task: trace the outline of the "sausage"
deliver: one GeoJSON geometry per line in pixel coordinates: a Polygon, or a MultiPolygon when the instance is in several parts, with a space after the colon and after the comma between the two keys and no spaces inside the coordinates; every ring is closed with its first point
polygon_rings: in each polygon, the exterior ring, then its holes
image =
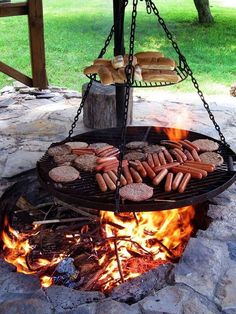
{"type": "Polygon", "coordinates": [[[158,154],[157,153],[153,153],[152,157],[153,156],[154,165],[157,166],[161,166],[161,164],[159,160],[158,154]]]}
{"type": "Polygon", "coordinates": [[[112,171],[110,170],[106,173],[108,174],[110,178],[113,182],[115,185],[117,182],[117,178],[118,180],[117,175],[112,171]]]}
{"type": "Polygon", "coordinates": [[[160,171],[157,176],[153,179],[152,183],[155,185],[158,185],[163,179],[166,175],[167,175],[168,171],[167,169],[164,169],[160,171]]]}
{"type": "Polygon", "coordinates": [[[194,161],[194,159],[192,155],[189,150],[184,150],[185,155],[187,156],[187,160],[190,161],[194,161]]]}
{"type": "Polygon", "coordinates": [[[123,168],[123,172],[126,180],[128,184],[133,183],[133,180],[128,166],[126,166],[123,168]]]}
{"type": "Polygon", "coordinates": [[[100,164],[95,167],[95,171],[100,171],[109,166],[114,165],[118,165],[119,163],[120,162],[116,159],[117,160],[107,161],[105,162],[100,164]]]}
{"type": "Polygon", "coordinates": [[[186,140],[179,140],[179,143],[185,148],[191,152],[194,148],[192,144],[191,146],[186,140]]]}
{"type": "Polygon", "coordinates": [[[174,177],[173,173],[168,173],[166,178],[165,187],[165,192],[170,192],[172,188],[173,175],[174,177]]]}
{"type": "Polygon", "coordinates": [[[186,173],[183,178],[179,186],[178,191],[179,193],[183,193],[185,190],[187,186],[187,185],[191,178],[191,174],[190,173],[186,173]]]}
{"type": "Polygon", "coordinates": [[[166,160],[163,152],[159,152],[158,155],[161,165],[166,165],[166,160]]]}
{"type": "Polygon", "coordinates": [[[100,189],[102,192],[106,192],[107,190],[107,185],[104,179],[103,180],[103,176],[99,173],[97,173],[96,176],[96,180],[100,189]]]}
{"type": "Polygon", "coordinates": [[[148,164],[147,162],[143,161],[142,164],[146,171],[149,178],[153,179],[156,175],[154,171],[152,169],[148,164]]]}
{"type": "Polygon", "coordinates": [[[119,155],[119,150],[118,148],[115,148],[108,150],[104,152],[99,155],[101,157],[106,157],[115,156],[119,155]]]}
{"type": "Polygon", "coordinates": [[[187,160],[187,156],[179,149],[177,148],[173,149],[180,155],[183,161],[186,161],[187,160]]]}
{"type": "Polygon", "coordinates": [[[91,155],[95,155],[95,153],[93,149],[86,149],[88,150],[84,149],[72,149],[72,153],[78,155],[84,155],[86,154],[91,155]]]}
{"type": "Polygon", "coordinates": [[[155,167],[153,159],[152,154],[149,153],[147,156],[147,161],[150,167],[153,168],[155,167]]]}
{"type": "Polygon", "coordinates": [[[96,150],[96,154],[99,155],[99,154],[111,149],[115,147],[111,145],[108,145],[106,146],[96,150]]]}
{"type": "Polygon", "coordinates": [[[167,140],[162,140],[160,143],[163,145],[167,146],[171,148],[179,148],[181,149],[182,147],[183,146],[179,143],[175,141],[167,140]]]}
{"type": "MultiPolygon", "coordinates": [[[[106,172],[110,170],[114,170],[118,169],[119,161],[116,165],[115,163],[107,166],[103,168],[103,172],[106,172]]],[[[127,160],[123,160],[122,163],[122,168],[128,165],[128,164],[127,160]]]]}
{"type": "Polygon", "coordinates": [[[182,172],[177,172],[175,176],[172,184],[172,189],[175,190],[177,189],[184,175],[182,172]]]}
{"type": "Polygon", "coordinates": [[[103,173],[103,178],[105,181],[109,189],[113,191],[116,190],[116,186],[111,179],[107,173],[103,173]]]}
{"type": "Polygon", "coordinates": [[[174,167],[170,170],[174,173],[182,172],[185,173],[190,173],[192,177],[198,179],[202,179],[202,177],[203,177],[201,172],[200,172],[196,169],[192,169],[192,170],[184,168],[185,167],[179,166],[178,167],[174,167]]]}
{"type": "Polygon", "coordinates": [[[183,164],[184,165],[179,166],[182,168],[188,170],[188,172],[192,173],[190,172],[192,171],[199,172],[201,173],[203,177],[205,177],[209,174],[206,173],[208,172],[204,170],[199,168],[195,168],[191,166],[183,164]]]}
{"type": "Polygon", "coordinates": [[[181,164],[178,162],[174,162],[172,163],[171,163],[157,167],[154,168],[154,171],[157,172],[161,171],[163,169],[172,169],[170,168],[178,166],[181,164]]]}
{"type": "Polygon", "coordinates": [[[136,162],[138,165],[136,169],[140,174],[143,178],[147,176],[147,173],[141,162],[142,161],[136,160],[136,162]]]}
{"type": "Polygon", "coordinates": [[[192,155],[195,161],[200,161],[201,163],[201,160],[196,150],[194,148],[191,152],[192,155]]]}
{"type": "Polygon", "coordinates": [[[185,139],[184,141],[188,144],[193,147],[193,150],[194,148],[197,152],[201,150],[200,149],[199,147],[188,140],[185,139]]]}
{"type": "MultiPolygon", "coordinates": [[[[121,174],[120,179],[121,184],[122,186],[127,185],[127,182],[124,176],[121,174]]],[[[117,170],[111,170],[112,171],[117,177],[117,170]]]]}
{"type": "Polygon", "coordinates": [[[183,160],[181,156],[173,149],[169,151],[171,152],[171,154],[175,157],[178,162],[183,163],[183,160]]]}
{"type": "Polygon", "coordinates": [[[215,169],[215,165],[211,164],[208,164],[200,162],[193,161],[193,162],[188,161],[183,165],[189,166],[195,168],[204,170],[208,172],[213,172],[215,169]]]}
{"type": "Polygon", "coordinates": [[[117,160],[117,158],[115,157],[100,157],[102,158],[97,158],[96,163],[101,164],[105,162],[108,162],[117,160]]]}
{"type": "Polygon", "coordinates": [[[171,155],[167,149],[163,150],[163,152],[165,157],[168,162],[168,163],[172,163],[173,161],[173,159],[171,155]]]}
{"type": "Polygon", "coordinates": [[[130,167],[130,171],[134,182],[137,183],[142,183],[142,179],[138,172],[134,169],[134,168],[130,167]]]}

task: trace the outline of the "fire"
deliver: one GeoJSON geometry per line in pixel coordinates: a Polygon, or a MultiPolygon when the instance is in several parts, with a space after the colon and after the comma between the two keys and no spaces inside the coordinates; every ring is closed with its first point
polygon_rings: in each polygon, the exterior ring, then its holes
{"type": "Polygon", "coordinates": [[[103,273],[99,280],[103,290],[107,291],[122,282],[138,276],[152,268],[169,261],[172,261],[180,257],[190,236],[193,229],[191,223],[195,212],[193,206],[189,206],[181,208],[166,211],[150,212],[143,212],[126,214],[121,214],[117,215],[111,212],[101,211],[101,220],[104,236],[106,243],[96,247],[97,254],[99,259],[99,264],[103,269],[103,273]]]}
{"type": "MultiPolygon", "coordinates": [[[[35,259],[32,266],[29,259],[29,258],[32,251],[33,247],[30,243],[29,238],[37,234],[39,232],[35,229],[35,233],[29,235],[24,233],[20,233],[15,230],[9,225],[7,217],[5,217],[3,230],[1,236],[3,243],[3,250],[4,258],[7,262],[16,266],[18,272],[26,274],[34,274],[43,269],[47,269],[47,268],[57,264],[62,260],[63,256],[60,256],[49,261],[49,260],[41,258],[35,259]]],[[[51,278],[46,276],[41,276],[41,282],[42,286],[49,287],[52,283],[51,278]]]]}

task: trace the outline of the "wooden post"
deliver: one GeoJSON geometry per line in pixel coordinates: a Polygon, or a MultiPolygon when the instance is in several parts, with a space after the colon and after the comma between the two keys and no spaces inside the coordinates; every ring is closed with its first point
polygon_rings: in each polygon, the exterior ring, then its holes
{"type": "Polygon", "coordinates": [[[29,34],[31,54],[31,60],[32,74],[33,86],[43,89],[47,88],[48,85],[46,73],[45,56],[44,38],[43,19],[43,11],[42,0],[28,0],[28,7],[29,11],[28,12],[29,34]]]}

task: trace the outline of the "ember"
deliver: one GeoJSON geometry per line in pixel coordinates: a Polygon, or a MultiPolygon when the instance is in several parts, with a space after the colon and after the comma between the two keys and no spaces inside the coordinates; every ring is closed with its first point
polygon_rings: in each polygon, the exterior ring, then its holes
{"type": "Polygon", "coordinates": [[[191,222],[194,216],[194,209],[191,205],[178,209],[174,209],[170,211],[150,212],[140,212],[135,214],[121,214],[117,215],[111,212],[101,211],[101,220],[103,236],[107,241],[101,245],[97,245],[96,249],[99,259],[99,264],[104,270],[102,275],[99,279],[102,289],[106,291],[111,289],[115,286],[129,279],[137,277],[146,271],[161,264],[178,259],[181,255],[190,236],[193,229],[191,222]]]}

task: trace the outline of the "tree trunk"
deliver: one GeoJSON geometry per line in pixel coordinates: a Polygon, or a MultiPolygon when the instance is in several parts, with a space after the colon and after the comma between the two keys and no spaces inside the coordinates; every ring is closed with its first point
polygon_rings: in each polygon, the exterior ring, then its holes
{"type": "Polygon", "coordinates": [[[209,24],[213,22],[214,20],[211,14],[209,3],[209,0],[194,0],[195,5],[198,12],[198,17],[200,25],[201,24],[209,24]]]}

